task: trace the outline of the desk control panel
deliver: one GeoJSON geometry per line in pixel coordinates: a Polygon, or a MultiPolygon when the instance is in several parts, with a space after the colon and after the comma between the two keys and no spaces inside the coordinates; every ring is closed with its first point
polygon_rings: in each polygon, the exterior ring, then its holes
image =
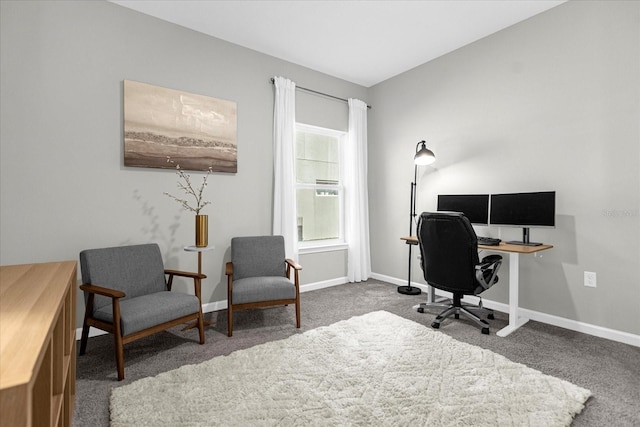
{"type": "Polygon", "coordinates": [[[478,236],[477,237],[477,241],[479,245],[492,246],[496,246],[500,244],[501,243],[501,239],[488,237],[478,236]]]}

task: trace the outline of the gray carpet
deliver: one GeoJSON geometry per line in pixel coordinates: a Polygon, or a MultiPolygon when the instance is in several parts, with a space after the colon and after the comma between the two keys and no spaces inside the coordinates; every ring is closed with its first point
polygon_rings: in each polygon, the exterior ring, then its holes
{"type": "MultiPolygon", "coordinates": [[[[364,283],[345,285],[301,294],[302,314],[302,328],[298,331],[294,325],[294,307],[287,307],[237,312],[234,318],[234,337],[226,337],[226,311],[207,313],[206,318],[216,323],[206,328],[206,345],[198,345],[197,330],[182,331],[180,327],[125,345],[125,381],[117,382],[112,337],[107,335],[90,338],[86,355],[78,357],[74,426],[109,426],[109,397],[111,389],[139,379],[177,368],[185,364],[194,364],[257,344],[284,338],[297,333],[377,310],[384,310],[429,326],[436,314],[415,312],[411,307],[425,300],[425,295],[409,296],[398,294],[394,285],[371,280],[364,283]]],[[[593,395],[587,402],[584,410],[574,420],[573,426],[640,426],[640,348],[635,347],[531,321],[507,338],[495,337],[495,332],[507,324],[507,315],[496,312],[496,319],[491,322],[491,335],[482,335],[477,327],[462,319],[445,321],[439,330],[458,340],[483,347],[544,373],[563,379],[590,390],[593,395]]]]}

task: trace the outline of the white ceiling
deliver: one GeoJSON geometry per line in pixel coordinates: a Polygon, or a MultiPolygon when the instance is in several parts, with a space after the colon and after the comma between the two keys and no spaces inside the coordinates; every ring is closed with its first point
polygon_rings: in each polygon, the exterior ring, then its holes
{"type": "Polygon", "coordinates": [[[297,64],[367,87],[371,86],[558,5],[567,0],[381,0],[335,1],[206,0],[110,0],[119,5],[297,64]]]}

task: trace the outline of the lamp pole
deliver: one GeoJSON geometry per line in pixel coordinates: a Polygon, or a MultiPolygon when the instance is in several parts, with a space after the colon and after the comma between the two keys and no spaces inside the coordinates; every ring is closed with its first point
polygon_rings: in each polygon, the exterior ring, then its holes
{"type": "MultiPolygon", "coordinates": [[[[433,152],[426,148],[425,142],[424,140],[417,143],[415,151],[416,151],[414,158],[414,179],[411,184],[410,203],[410,219],[409,236],[413,236],[413,227],[416,215],[415,208],[416,210],[417,169],[418,165],[425,165],[433,163],[435,160],[435,156],[433,152]]],[[[412,247],[415,243],[407,241],[409,246],[408,269],[408,273],[407,286],[400,286],[396,289],[399,293],[407,295],[419,295],[422,289],[411,286],[412,257],[412,247]]]]}

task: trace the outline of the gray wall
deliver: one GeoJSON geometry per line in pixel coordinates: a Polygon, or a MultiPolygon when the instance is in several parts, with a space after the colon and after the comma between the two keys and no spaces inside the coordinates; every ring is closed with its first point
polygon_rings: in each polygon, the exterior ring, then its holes
{"type": "MultiPolygon", "coordinates": [[[[345,98],[352,97],[367,100],[365,88],[105,2],[1,2],[1,221],[0,265],[77,259],[80,249],[154,241],[160,244],[168,267],[196,271],[196,254],[184,252],[182,247],[194,244],[194,217],[162,193],[175,190],[177,177],[171,170],[127,168],[123,166],[122,81],[128,79],[235,101],[238,106],[238,173],[211,175],[206,197],[213,202],[202,212],[209,215],[209,241],[216,249],[203,255],[203,271],[209,278],[203,282],[203,302],[226,300],[226,281],[223,266],[228,259],[230,237],[272,233],[272,155],[273,86],[268,79],[281,74],[304,86],[345,98]]],[[[347,131],[348,109],[346,103],[300,92],[297,97],[297,118],[301,122],[347,131]]],[[[346,276],[345,251],[300,256],[302,284],[322,282],[346,276]]],[[[178,287],[190,289],[193,285],[182,281],[178,287]]]]}
{"type": "MultiPolygon", "coordinates": [[[[640,262],[640,152],[640,2],[580,2],[572,1],[377,85],[369,90],[373,108],[369,116],[370,213],[372,257],[374,272],[391,277],[406,277],[407,248],[398,238],[408,233],[409,195],[413,172],[412,158],[416,143],[424,138],[436,155],[436,163],[419,169],[417,212],[435,209],[437,193],[491,193],[548,190],[557,191],[556,229],[532,229],[532,240],[552,244],[556,247],[538,256],[520,257],[521,305],[531,310],[640,335],[640,281],[638,273],[640,262]],[[583,271],[597,272],[597,289],[583,287],[583,271]]],[[[504,265],[500,283],[485,294],[487,299],[508,303],[508,265],[504,265]]],[[[520,238],[520,229],[480,227],[476,232],[506,239],[520,238]]],[[[412,280],[424,283],[417,262],[412,280]]]]}
{"type": "MultiPolygon", "coordinates": [[[[413,177],[412,158],[416,142],[425,138],[438,157],[434,165],[419,169],[418,211],[434,209],[437,193],[557,190],[557,229],[533,231],[533,239],[557,246],[540,257],[529,256],[521,259],[522,305],[527,309],[640,335],[639,298],[640,106],[640,2],[570,2],[368,89],[104,2],[1,2],[0,216],[0,265],[75,259],[82,248],[155,241],[161,245],[168,267],[195,270],[196,256],[181,249],[193,243],[193,217],[161,193],[175,188],[176,174],[167,170],[124,168],[122,158],[122,80],[129,79],[238,102],[238,174],[213,174],[208,188],[210,241],[216,248],[204,256],[204,302],[224,301],[226,284],[223,269],[232,235],[270,234],[272,205],[272,130],[273,88],[267,79],[282,74],[305,86],[345,98],[358,97],[374,106],[369,112],[369,163],[372,266],[374,273],[399,280],[406,278],[406,246],[398,239],[408,233],[409,185],[413,177]],[[598,273],[598,288],[583,287],[584,270],[598,273]]],[[[343,130],[347,130],[347,105],[298,91],[298,121],[343,130]]],[[[303,284],[338,280],[346,275],[345,252],[341,251],[301,256],[303,284]]],[[[486,298],[507,303],[507,275],[502,274],[502,284],[491,289],[486,298]]],[[[479,234],[516,238],[519,229],[478,229],[479,234]]],[[[413,280],[422,282],[416,263],[413,280]]]]}

